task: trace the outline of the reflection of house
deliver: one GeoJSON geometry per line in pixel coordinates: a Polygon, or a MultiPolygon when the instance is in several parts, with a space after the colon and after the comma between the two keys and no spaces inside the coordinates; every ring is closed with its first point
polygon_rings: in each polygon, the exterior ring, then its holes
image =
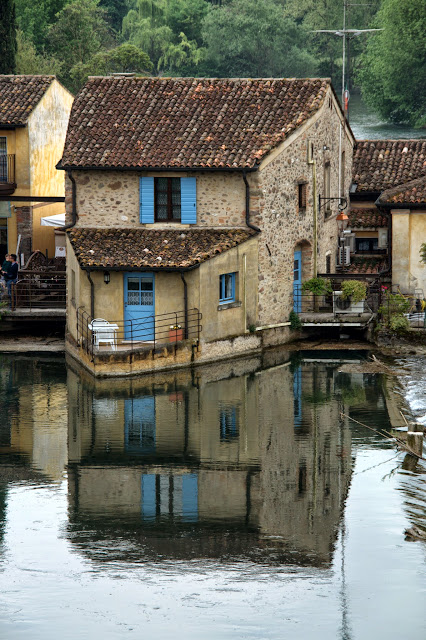
{"type": "MultiPolygon", "coordinates": [[[[91,78],[74,101],[61,168],[69,171],[67,221],[74,226],[68,233],[68,280],[69,284],[68,349],[75,357],[83,358],[84,332],[78,324],[76,309],[85,310],[89,317],[101,317],[115,323],[123,347],[136,340],[130,327],[144,319],[143,342],[158,340],[162,316],[178,310],[197,309],[203,314],[200,350],[191,357],[213,358],[260,347],[260,333],[248,335],[250,327],[276,325],[263,340],[286,341],[289,332],[286,323],[293,305],[293,285],[311,276],[315,270],[330,270],[336,247],[338,198],[348,194],[353,138],[328,79],[258,80],[130,78],[91,78]],[[245,339],[221,344],[219,350],[213,343],[241,336],[245,339]],[[318,195],[323,206],[318,211],[318,195]]],[[[114,359],[121,358],[120,373],[126,365],[121,354],[111,354],[105,369],[114,369],[114,359]]],[[[133,372],[143,364],[133,361],[133,372]]],[[[186,317],[181,320],[185,337],[186,317]]]]}
{"type": "Polygon", "coordinates": [[[351,189],[351,211],[349,215],[349,225],[353,235],[353,240],[347,239],[351,244],[351,264],[344,267],[344,271],[352,274],[381,275],[387,276],[392,272],[392,284],[399,285],[406,294],[419,287],[424,289],[424,272],[419,261],[419,248],[426,235],[425,230],[426,219],[424,215],[424,193],[420,193],[416,181],[426,175],[426,140],[366,140],[357,142],[353,160],[353,181],[351,189]],[[391,257],[387,255],[391,247],[391,257]]]}
{"type": "Polygon", "coordinates": [[[64,203],[38,205],[36,196],[49,197],[64,197],[64,183],[63,174],[56,170],[55,166],[62,153],[73,97],[53,76],[20,76],[2,75],[0,79],[0,196],[27,197],[34,196],[34,201],[18,202],[16,206],[6,200],[0,201],[0,262],[6,252],[15,252],[20,237],[19,253],[24,253],[25,262],[33,250],[39,250],[51,256],[55,256],[55,229],[39,225],[42,217],[60,213],[64,208],[64,203]]]}
{"type": "Polygon", "coordinates": [[[94,381],[69,370],[69,495],[77,529],[81,520],[108,535],[115,536],[117,527],[125,526],[121,536],[143,540],[146,555],[161,553],[171,557],[220,556],[226,551],[238,555],[249,555],[259,548],[277,547],[280,554],[295,553],[301,563],[329,562],[351,474],[351,446],[348,425],[339,421],[339,402],[334,399],[334,367],[293,365],[286,361],[268,369],[260,369],[256,360],[238,376],[230,365],[196,371],[195,378],[188,374],[170,374],[159,379],[122,380],[114,389],[107,381],[94,381]],[[181,535],[189,526],[191,533],[181,535]]]}

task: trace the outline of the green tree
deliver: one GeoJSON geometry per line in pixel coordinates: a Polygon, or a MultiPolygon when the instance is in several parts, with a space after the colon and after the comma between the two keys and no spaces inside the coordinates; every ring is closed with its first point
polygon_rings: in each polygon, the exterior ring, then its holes
{"type": "Polygon", "coordinates": [[[208,73],[222,77],[309,76],[315,73],[316,65],[314,58],[305,48],[306,31],[290,17],[284,14],[282,6],[274,0],[233,0],[221,6],[213,7],[204,20],[203,35],[207,50],[205,63],[208,73]]]}
{"type": "Polygon", "coordinates": [[[425,106],[426,66],[426,16],[424,0],[382,0],[382,5],[377,15],[377,26],[384,29],[369,40],[367,51],[362,58],[362,65],[359,74],[363,97],[386,120],[418,126],[426,126],[425,106]]]}
{"type": "Polygon", "coordinates": [[[165,0],[133,0],[132,7],[124,18],[122,32],[123,38],[146,52],[157,68],[160,59],[165,53],[169,45],[173,43],[173,30],[166,23],[165,13],[166,5],[165,0]]]}
{"type": "Polygon", "coordinates": [[[77,90],[83,85],[89,75],[106,75],[112,73],[120,73],[133,72],[139,75],[147,75],[153,66],[147,54],[133,45],[126,43],[108,51],[101,51],[94,56],[88,63],[79,63],[71,69],[70,74],[73,83],[73,87],[77,90]]]}
{"type": "Polygon", "coordinates": [[[100,6],[106,10],[107,14],[107,21],[111,26],[113,30],[117,33],[121,32],[122,25],[122,21],[128,10],[128,4],[127,0],[100,0],[100,6]]]}
{"type": "Polygon", "coordinates": [[[184,33],[188,41],[196,41],[199,46],[203,43],[201,33],[202,27],[202,23],[209,9],[209,4],[204,0],[168,0],[165,10],[165,19],[166,23],[172,30],[175,35],[184,33]]]}
{"type": "Polygon", "coordinates": [[[34,0],[16,0],[16,17],[18,28],[23,32],[26,42],[32,42],[39,54],[46,48],[47,44],[48,27],[55,21],[55,15],[71,0],[37,0],[35,3],[34,0]]]}
{"type": "Polygon", "coordinates": [[[37,53],[35,46],[25,35],[22,31],[18,30],[17,35],[16,73],[21,74],[35,74],[33,75],[43,74],[60,76],[63,68],[63,63],[58,60],[54,57],[44,53],[37,53]]]}
{"type": "Polygon", "coordinates": [[[15,71],[15,60],[17,47],[16,36],[16,23],[15,0],[1,0],[0,5],[0,73],[5,74],[13,74],[15,71]]]}

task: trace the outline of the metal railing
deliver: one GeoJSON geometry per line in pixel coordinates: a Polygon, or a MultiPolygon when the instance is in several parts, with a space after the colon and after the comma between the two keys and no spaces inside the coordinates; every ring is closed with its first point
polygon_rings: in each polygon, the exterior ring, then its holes
{"type": "Polygon", "coordinates": [[[15,184],[15,154],[0,154],[0,183],[15,184]]]}
{"type": "Polygon", "coordinates": [[[43,308],[54,309],[66,309],[66,274],[62,271],[23,271],[19,273],[18,282],[11,285],[11,307],[13,311],[18,308],[37,309],[43,308]]]}
{"type": "Polygon", "coordinates": [[[202,315],[196,308],[128,320],[108,320],[104,318],[92,318],[84,309],[78,308],[77,313],[77,343],[85,351],[92,356],[96,353],[138,351],[146,349],[151,350],[162,346],[179,343],[188,339],[199,340],[202,329],[201,321],[202,315]]]}
{"type": "Polygon", "coordinates": [[[349,299],[345,301],[339,293],[340,292],[339,283],[332,283],[334,292],[318,295],[303,291],[301,287],[295,287],[293,291],[293,310],[297,313],[332,313],[336,315],[343,313],[351,313],[358,314],[362,312],[377,312],[380,305],[380,291],[378,287],[374,286],[370,286],[367,290],[367,294],[364,303],[353,304],[349,299]]]}

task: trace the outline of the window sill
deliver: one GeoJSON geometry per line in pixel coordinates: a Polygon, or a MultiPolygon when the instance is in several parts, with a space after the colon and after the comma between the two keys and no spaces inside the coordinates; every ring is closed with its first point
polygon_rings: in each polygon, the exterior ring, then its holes
{"type": "Polygon", "coordinates": [[[222,311],[226,309],[241,307],[243,303],[234,301],[232,302],[228,302],[220,303],[217,309],[218,311],[222,311]]]}

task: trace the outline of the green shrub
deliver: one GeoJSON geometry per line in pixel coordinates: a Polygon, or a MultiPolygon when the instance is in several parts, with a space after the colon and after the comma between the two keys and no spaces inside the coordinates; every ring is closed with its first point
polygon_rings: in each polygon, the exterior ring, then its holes
{"type": "Polygon", "coordinates": [[[302,284],[302,291],[304,292],[308,291],[315,295],[332,294],[332,288],[330,280],[319,277],[315,277],[317,278],[312,278],[302,284]]]}
{"type": "Polygon", "coordinates": [[[350,298],[353,303],[358,303],[365,299],[367,290],[367,286],[364,282],[356,280],[348,280],[342,282],[341,286],[342,296],[343,299],[347,299],[350,298]]]}
{"type": "Polygon", "coordinates": [[[407,318],[402,315],[394,315],[390,317],[389,326],[390,330],[394,332],[399,334],[404,333],[409,329],[409,322],[407,318]]]}
{"type": "Polygon", "coordinates": [[[299,330],[301,329],[303,324],[299,317],[297,313],[293,311],[291,311],[289,316],[290,326],[291,330],[299,330]]]}

